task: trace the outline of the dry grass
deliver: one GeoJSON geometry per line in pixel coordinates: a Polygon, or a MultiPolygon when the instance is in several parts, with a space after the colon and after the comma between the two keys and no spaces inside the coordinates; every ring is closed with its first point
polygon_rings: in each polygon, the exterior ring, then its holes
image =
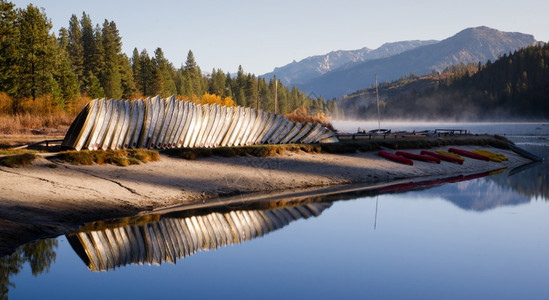
{"type": "Polygon", "coordinates": [[[125,166],[132,165],[154,161],[159,161],[159,156],[157,151],[142,149],[129,149],[127,150],[109,150],[105,151],[101,150],[97,151],[91,151],[87,150],[79,151],[68,151],[62,152],[56,157],[65,162],[77,165],[107,164],[111,164],[119,166],[125,166]]]}
{"type": "Polygon", "coordinates": [[[70,125],[76,116],[91,99],[85,96],[76,101],[68,103],[66,107],[58,107],[55,103],[49,96],[44,96],[33,100],[25,98],[16,100],[12,99],[4,93],[0,93],[0,134],[35,134],[46,133],[54,129],[55,131],[66,130],[70,125]]]}
{"type": "Polygon", "coordinates": [[[57,129],[53,131],[64,131],[69,127],[75,117],[67,113],[61,112],[52,113],[47,115],[33,115],[27,112],[28,113],[21,113],[13,115],[0,115],[0,134],[44,134],[52,131],[51,129],[57,129]]]}

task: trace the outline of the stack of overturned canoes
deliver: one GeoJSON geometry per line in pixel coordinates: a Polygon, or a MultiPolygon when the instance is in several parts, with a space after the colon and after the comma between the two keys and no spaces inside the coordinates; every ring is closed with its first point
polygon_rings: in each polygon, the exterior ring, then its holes
{"type": "Polygon", "coordinates": [[[102,149],[147,148],[213,147],[224,146],[238,146],[260,144],[314,143],[338,142],[332,131],[319,124],[294,122],[282,116],[251,108],[222,106],[214,104],[196,104],[191,102],[178,100],[173,97],[162,99],[158,97],[142,99],[132,101],[97,99],[90,101],[77,117],[69,129],[62,144],[63,147],[77,150],[86,149],[93,150],[102,149]]]}
{"type": "Polygon", "coordinates": [[[215,249],[219,247],[239,243],[256,238],[283,227],[296,220],[320,215],[326,208],[330,207],[331,203],[311,203],[292,207],[285,207],[268,210],[237,210],[226,212],[213,212],[203,215],[196,215],[180,218],[162,218],[156,222],[147,223],[142,225],[129,225],[112,228],[105,228],[74,233],[67,236],[69,242],[73,248],[92,271],[104,271],[130,264],[159,264],[163,262],[175,263],[178,258],[187,257],[201,250],[215,249]]]}

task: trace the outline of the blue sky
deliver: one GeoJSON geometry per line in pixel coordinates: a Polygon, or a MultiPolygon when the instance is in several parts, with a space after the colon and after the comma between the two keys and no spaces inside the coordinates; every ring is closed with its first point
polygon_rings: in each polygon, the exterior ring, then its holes
{"type": "Polygon", "coordinates": [[[80,18],[83,11],[90,15],[92,22],[102,24],[104,20],[115,21],[122,37],[123,51],[130,56],[134,48],[146,49],[151,56],[157,47],[161,47],[169,60],[177,67],[185,62],[188,51],[192,50],[196,60],[204,72],[219,68],[226,72],[235,72],[240,64],[246,72],[261,75],[294,60],[298,61],[312,55],[323,54],[333,50],[350,50],[365,47],[374,49],[386,42],[409,40],[445,39],[468,27],[488,26],[499,30],[532,34],[539,41],[549,42],[549,0],[496,0],[426,1],[420,0],[366,1],[280,0],[276,1],[246,0],[217,1],[119,0],[32,0],[11,0],[18,7],[26,7],[29,3],[45,8],[47,16],[52,20],[54,33],[58,33],[59,28],[67,26],[72,13],[80,18]]]}

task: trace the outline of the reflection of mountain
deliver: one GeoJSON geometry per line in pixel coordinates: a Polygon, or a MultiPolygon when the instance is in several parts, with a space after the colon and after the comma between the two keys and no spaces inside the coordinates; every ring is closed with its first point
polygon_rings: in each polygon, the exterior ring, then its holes
{"type": "MultiPolygon", "coordinates": [[[[455,185],[451,185],[446,188],[449,190],[453,188],[454,192],[450,192],[444,197],[457,206],[466,210],[483,211],[495,208],[501,206],[517,205],[530,202],[529,198],[522,195],[518,194],[509,188],[503,187],[495,183],[491,180],[483,179],[479,179],[475,180],[462,182],[455,185]]],[[[506,176],[506,174],[496,176],[506,176]]]]}
{"type": "Polygon", "coordinates": [[[324,209],[330,207],[332,203],[312,203],[301,205],[270,209],[240,210],[227,210],[193,213],[185,212],[186,216],[175,217],[173,213],[169,215],[159,216],[151,216],[157,221],[149,221],[143,224],[133,225],[139,219],[126,219],[124,224],[105,228],[105,223],[91,224],[92,229],[87,229],[67,235],[68,240],[73,248],[92,271],[104,271],[128,264],[159,264],[163,262],[175,262],[177,258],[187,257],[201,250],[215,249],[222,246],[239,243],[256,238],[283,227],[295,220],[320,215],[324,209]]]}
{"type": "MultiPolygon", "coordinates": [[[[509,172],[500,173],[504,170],[499,170],[495,172],[479,174],[462,177],[464,178],[457,177],[453,180],[442,180],[446,183],[453,183],[438,186],[434,188],[424,190],[421,192],[423,197],[440,197],[449,201],[461,208],[465,210],[480,211],[484,211],[502,206],[509,206],[522,204],[531,202],[528,194],[521,193],[515,186],[505,183],[514,181],[509,176],[509,172]]],[[[533,190],[542,188],[543,184],[534,179],[533,190]]],[[[421,182],[413,184],[415,186],[422,186],[421,182]]],[[[435,185],[429,185],[424,183],[422,184],[428,187],[432,187],[435,185]]],[[[433,182],[428,180],[426,183],[433,182]]]]}

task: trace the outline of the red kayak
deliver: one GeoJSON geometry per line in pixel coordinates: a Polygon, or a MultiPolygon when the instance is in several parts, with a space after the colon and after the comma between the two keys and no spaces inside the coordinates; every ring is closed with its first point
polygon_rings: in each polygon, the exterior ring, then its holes
{"type": "Polygon", "coordinates": [[[472,152],[464,150],[453,148],[449,148],[449,152],[457,154],[471,158],[481,160],[489,161],[490,159],[489,157],[472,152]]]}
{"type": "Polygon", "coordinates": [[[401,151],[397,151],[396,154],[410,159],[419,160],[429,162],[440,163],[440,159],[437,159],[439,158],[429,156],[417,154],[401,151]]]}
{"type": "Polygon", "coordinates": [[[450,156],[441,154],[434,152],[424,150],[420,152],[422,155],[426,155],[437,158],[443,160],[460,164],[463,164],[464,160],[450,156]]]}
{"type": "Polygon", "coordinates": [[[380,150],[378,151],[378,155],[393,161],[410,165],[413,165],[413,161],[407,158],[384,151],[380,150]]]}

